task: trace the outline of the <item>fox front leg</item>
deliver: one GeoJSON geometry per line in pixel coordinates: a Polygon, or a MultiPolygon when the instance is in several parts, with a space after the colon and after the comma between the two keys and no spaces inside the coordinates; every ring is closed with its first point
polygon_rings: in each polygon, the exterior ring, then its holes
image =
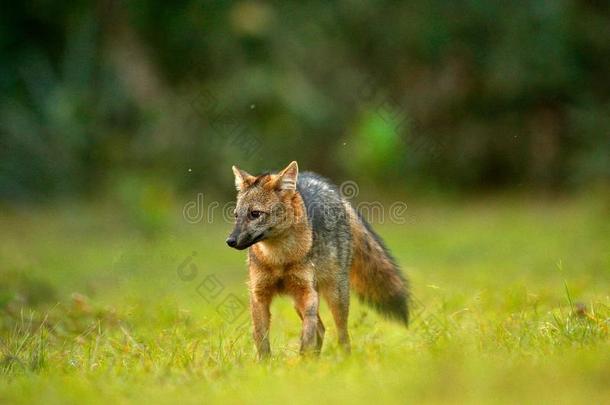
{"type": "Polygon", "coordinates": [[[270,298],[264,295],[258,295],[252,292],[250,299],[250,305],[253,324],[253,337],[257,350],[259,359],[264,359],[270,357],[271,354],[269,338],[270,312],[270,298]]]}
{"type": "Polygon", "coordinates": [[[324,328],[318,315],[319,303],[319,299],[317,291],[312,288],[306,290],[299,296],[295,297],[297,311],[300,315],[302,320],[301,345],[300,350],[301,354],[314,353],[319,354],[322,346],[324,334],[324,328]]]}
{"type": "MultiPolygon", "coordinates": [[[[317,335],[316,350],[317,354],[318,353],[320,352],[322,347],[325,333],[325,328],[321,318],[320,317],[318,313],[317,335]]],[[[295,306],[295,309],[302,322],[304,319],[302,314],[297,306],[295,306]]]]}

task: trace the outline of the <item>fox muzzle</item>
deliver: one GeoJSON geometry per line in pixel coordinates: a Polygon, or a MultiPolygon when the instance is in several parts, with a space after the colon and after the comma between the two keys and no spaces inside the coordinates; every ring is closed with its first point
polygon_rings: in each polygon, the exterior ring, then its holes
{"type": "Polygon", "coordinates": [[[227,245],[238,250],[242,250],[247,248],[260,241],[264,238],[264,232],[254,236],[246,232],[242,232],[240,228],[236,226],[236,227],[226,240],[227,245]]]}

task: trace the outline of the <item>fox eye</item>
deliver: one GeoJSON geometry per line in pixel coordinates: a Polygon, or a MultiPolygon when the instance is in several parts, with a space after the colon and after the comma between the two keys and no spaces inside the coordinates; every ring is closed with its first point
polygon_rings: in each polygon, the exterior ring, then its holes
{"type": "Polygon", "coordinates": [[[261,211],[251,210],[253,211],[249,211],[248,215],[249,219],[255,219],[259,218],[262,214],[262,212],[261,211]]]}

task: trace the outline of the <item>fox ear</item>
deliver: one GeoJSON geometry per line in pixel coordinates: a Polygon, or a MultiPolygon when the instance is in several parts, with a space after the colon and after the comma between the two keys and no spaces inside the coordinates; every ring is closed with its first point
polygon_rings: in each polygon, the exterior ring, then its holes
{"type": "Polygon", "coordinates": [[[232,170],[235,176],[235,186],[238,191],[243,190],[252,184],[256,178],[245,171],[240,169],[235,166],[232,166],[232,170]]]}
{"type": "Polygon", "coordinates": [[[286,168],[279,173],[277,187],[281,190],[292,190],[292,191],[296,190],[296,186],[298,175],[298,165],[296,161],[292,161],[286,168]]]}

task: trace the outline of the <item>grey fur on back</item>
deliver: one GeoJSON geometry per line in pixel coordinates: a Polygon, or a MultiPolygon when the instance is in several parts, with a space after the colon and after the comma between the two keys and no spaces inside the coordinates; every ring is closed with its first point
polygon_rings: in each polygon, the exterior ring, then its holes
{"type": "Polygon", "coordinates": [[[341,195],[339,190],[333,183],[321,176],[310,172],[305,172],[300,175],[297,181],[297,189],[303,200],[313,232],[313,242],[309,257],[315,268],[316,280],[320,286],[335,282],[339,295],[349,298],[350,278],[356,283],[352,287],[358,298],[385,316],[397,320],[407,326],[409,318],[409,283],[381,238],[370,225],[341,195]],[[340,274],[338,278],[331,277],[332,267],[340,274]],[[352,265],[352,260],[358,260],[356,267],[352,265]],[[353,239],[356,244],[352,245],[353,239]]]}
{"type": "Polygon", "coordinates": [[[352,254],[351,233],[346,206],[338,188],[329,180],[312,172],[305,172],[298,174],[297,189],[303,200],[313,232],[313,242],[311,254],[311,258],[315,265],[318,260],[333,260],[339,265],[342,272],[348,274],[352,254]]]}

